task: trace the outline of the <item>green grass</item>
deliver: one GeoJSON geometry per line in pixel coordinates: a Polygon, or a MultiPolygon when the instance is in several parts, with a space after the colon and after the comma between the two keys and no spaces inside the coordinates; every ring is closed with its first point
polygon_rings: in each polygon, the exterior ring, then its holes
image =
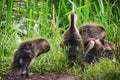
{"type": "Polygon", "coordinates": [[[85,70],[84,75],[84,79],[87,80],[119,80],[120,79],[119,75],[120,75],[119,67],[120,69],[119,63],[115,63],[108,59],[101,59],[100,62],[95,64],[96,65],[90,65],[86,67],[89,68],[85,70]]]}
{"type": "MultiPolygon", "coordinates": [[[[0,17],[1,15],[0,22],[0,71],[0,75],[2,75],[6,70],[10,68],[11,64],[12,56],[19,43],[18,40],[18,33],[23,36],[19,38],[22,40],[27,39],[35,37],[42,37],[48,39],[51,45],[51,50],[47,53],[42,55],[37,58],[30,68],[31,71],[34,72],[41,73],[39,74],[46,72],[62,72],[80,75],[84,75],[84,78],[87,80],[91,77],[91,80],[98,80],[102,79],[106,80],[110,80],[110,78],[115,79],[120,77],[118,76],[119,72],[118,68],[115,64],[108,60],[104,60],[94,66],[88,67],[88,69],[84,74],[81,72],[80,65],[79,65],[81,61],[81,55],[79,55],[80,57],[78,57],[77,61],[78,61],[73,68],[69,68],[67,61],[67,54],[60,48],[59,43],[60,43],[62,34],[69,25],[68,15],[70,14],[72,10],[71,5],[67,0],[60,0],[56,1],[52,0],[24,0],[18,1],[20,0],[12,0],[8,1],[2,0],[0,2],[3,5],[0,5],[0,11],[1,9],[0,17]],[[19,29],[26,30],[26,34],[19,31],[19,29]],[[37,23],[38,27],[35,30],[33,26],[37,23]],[[106,75],[116,75],[115,77],[108,76],[106,75]],[[109,70],[111,70],[115,73],[112,74],[109,70]],[[104,69],[108,69],[104,74],[104,69]],[[109,69],[106,65],[102,65],[104,64],[108,64],[109,69]],[[2,21],[6,21],[5,25],[2,21]],[[17,4],[15,4],[19,2],[21,3],[17,4]],[[101,67],[105,67],[103,68],[101,70],[101,67]],[[21,26],[18,28],[16,27],[21,26]],[[94,67],[94,70],[90,70],[93,69],[94,67]]],[[[117,56],[117,61],[120,61],[120,51],[119,53],[120,47],[120,19],[117,17],[120,17],[120,13],[119,0],[111,1],[105,0],[95,0],[97,1],[91,0],[81,0],[83,1],[76,0],[72,0],[75,4],[75,12],[77,15],[77,27],[79,27],[84,23],[93,22],[98,23],[103,25],[107,32],[106,40],[108,40],[114,42],[116,46],[116,50],[115,53],[117,56]]]]}

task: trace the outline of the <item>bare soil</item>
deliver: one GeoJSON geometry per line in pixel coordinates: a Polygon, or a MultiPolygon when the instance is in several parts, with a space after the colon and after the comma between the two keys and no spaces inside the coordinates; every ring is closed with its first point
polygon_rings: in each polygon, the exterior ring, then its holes
{"type": "MultiPolygon", "coordinates": [[[[83,80],[77,75],[67,74],[63,73],[59,73],[55,72],[56,73],[49,73],[39,74],[35,73],[32,75],[28,77],[17,79],[19,80],[83,80]]],[[[7,80],[9,79],[6,79],[4,76],[3,80],[7,80]]],[[[16,80],[16,79],[12,78],[10,79],[13,80],[11,79],[16,80]]],[[[13,75],[12,77],[14,77],[13,75]]]]}

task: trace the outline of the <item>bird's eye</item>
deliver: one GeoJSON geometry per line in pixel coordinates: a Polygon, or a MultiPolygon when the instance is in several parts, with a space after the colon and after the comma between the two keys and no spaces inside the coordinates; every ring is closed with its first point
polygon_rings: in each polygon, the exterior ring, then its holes
{"type": "Polygon", "coordinates": [[[80,40],[80,37],[76,37],[76,40],[80,40]]]}

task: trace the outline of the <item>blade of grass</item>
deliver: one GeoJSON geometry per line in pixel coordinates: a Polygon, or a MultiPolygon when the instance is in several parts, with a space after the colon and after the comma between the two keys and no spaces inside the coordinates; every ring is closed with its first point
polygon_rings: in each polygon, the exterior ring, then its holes
{"type": "Polygon", "coordinates": [[[14,0],[11,0],[7,1],[7,15],[6,20],[7,22],[7,26],[10,26],[12,22],[12,11],[14,0]]]}

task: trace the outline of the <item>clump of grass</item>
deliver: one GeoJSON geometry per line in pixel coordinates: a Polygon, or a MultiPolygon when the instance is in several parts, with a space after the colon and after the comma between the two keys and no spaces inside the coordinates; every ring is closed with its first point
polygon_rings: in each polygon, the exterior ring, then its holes
{"type": "Polygon", "coordinates": [[[87,68],[84,73],[84,79],[87,80],[116,80],[120,79],[119,74],[120,76],[119,66],[120,68],[119,63],[115,63],[108,59],[101,59],[100,62],[96,63],[97,64],[87,66],[87,68]]]}
{"type": "Polygon", "coordinates": [[[1,38],[0,39],[0,76],[1,76],[9,69],[10,69],[12,62],[12,58],[14,51],[16,48],[18,43],[17,40],[18,40],[17,35],[17,31],[16,31],[11,27],[4,27],[1,31],[0,29],[0,34],[1,38]]]}
{"type": "Polygon", "coordinates": [[[37,58],[36,59],[36,60],[33,64],[31,68],[32,71],[34,72],[34,71],[39,73],[43,73],[47,71],[48,72],[57,72],[55,71],[59,72],[63,72],[64,71],[65,73],[68,65],[67,64],[67,60],[65,55],[67,54],[52,52],[54,51],[51,51],[45,54],[43,54],[37,58]]]}
{"type": "Polygon", "coordinates": [[[17,29],[16,31],[13,27],[5,27],[1,30],[0,31],[1,31],[0,34],[1,38],[0,39],[1,42],[0,43],[1,48],[2,46],[3,54],[0,54],[3,59],[5,56],[10,56],[14,51],[18,43],[17,41],[18,41],[17,33],[17,29]]]}
{"type": "Polygon", "coordinates": [[[11,58],[9,57],[4,57],[3,61],[1,58],[0,61],[0,76],[4,75],[6,72],[6,70],[9,70],[11,65],[11,58]]]}

